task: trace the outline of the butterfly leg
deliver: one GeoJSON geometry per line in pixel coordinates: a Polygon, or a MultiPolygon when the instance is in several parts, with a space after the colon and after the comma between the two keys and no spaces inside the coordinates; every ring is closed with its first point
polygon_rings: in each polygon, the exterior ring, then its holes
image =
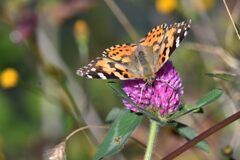
{"type": "Polygon", "coordinates": [[[142,99],[143,91],[146,85],[147,85],[147,81],[146,84],[145,82],[141,89],[140,93],[140,97],[138,103],[136,104],[140,104],[142,99]]]}

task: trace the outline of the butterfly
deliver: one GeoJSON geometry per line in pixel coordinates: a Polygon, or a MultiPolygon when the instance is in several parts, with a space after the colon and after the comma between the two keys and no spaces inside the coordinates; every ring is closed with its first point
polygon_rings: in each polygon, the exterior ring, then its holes
{"type": "Polygon", "coordinates": [[[146,36],[136,43],[116,45],[106,49],[103,52],[102,57],[98,57],[87,65],[77,70],[77,75],[88,78],[113,79],[128,80],[143,79],[146,83],[151,84],[155,79],[156,74],[169,58],[173,52],[180,44],[180,43],[186,36],[191,26],[191,20],[188,22],[181,22],[168,25],[164,24],[154,27],[146,36]]]}

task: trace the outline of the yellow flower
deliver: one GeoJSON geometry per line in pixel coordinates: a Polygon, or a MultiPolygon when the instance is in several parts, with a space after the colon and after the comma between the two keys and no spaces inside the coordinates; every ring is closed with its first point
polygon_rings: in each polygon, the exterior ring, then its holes
{"type": "Polygon", "coordinates": [[[74,31],[77,36],[81,36],[83,34],[88,34],[89,30],[88,29],[88,25],[86,21],[82,20],[78,20],[74,25],[74,31]]]}
{"type": "Polygon", "coordinates": [[[17,85],[19,77],[18,73],[15,69],[11,68],[6,68],[8,69],[3,70],[0,76],[0,81],[1,87],[6,89],[9,88],[15,87],[17,85]]]}
{"type": "Polygon", "coordinates": [[[193,1],[195,2],[197,7],[201,10],[203,11],[207,10],[211,10],[214,6],[215,4],[215,0],[202,0],[200,1],[193,1]]]}
{"type": "Polygon", "coordinates": [[[164,14],[168,14],[174,11],[177,7],[177,0],[156,0],[156,4],[155,4],[157,11],[158,11],[164,14]]]}
{"type": "Polygon", "coordinates": [[[74,25],[74,29],[75,37],[78,43],[78,45],[83,46],[81,45],[86,45],[88,43],[89,37],[89,30],[87,22],[83,20],[79,20],[77,21],[76,21],[74,25]]]}

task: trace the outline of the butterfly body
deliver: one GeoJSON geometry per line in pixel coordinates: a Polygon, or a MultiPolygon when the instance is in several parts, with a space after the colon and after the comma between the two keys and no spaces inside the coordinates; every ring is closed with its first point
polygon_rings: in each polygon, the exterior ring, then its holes
{"type": "Polygon", "coordinates": [[[139,77],[136,79],[144,79],[142,80],[149,82],[147,83],[151,83],[152,80],[155,79],[155,75],[157,68],[157,66],[153,64],[156,64],[156,62],[154,62],[156,58],[155,56],[152,56],[153,55],[153,51],[152,48],[139,44],[135,52],[137,53],[133,54],[132,63],[131,62],[132,67],[130,68],[134,68],[135,73],[136,75],[134,76],[139,77]],[[150,54],[151,56],[149,56],[150,54]]]}
{"type": "Polygon", "coordinates": [[[142,79],[150,85],[155,79],[155,75],[170,57],[174,50],[178,47],[180,43],[186,35],[189,28],[190,28],[190,21],[188,22],[175,23],[170,25],[163,24],[154,28],[142,39],[136,44],[128,44],[116,45],[109,48],[104,51],[102,57],[99,57],[91,61],[88,65],[77,70],[77,74],[83,77],[89,78],[112,79],[130,80],[137,79],[142,79]]]}

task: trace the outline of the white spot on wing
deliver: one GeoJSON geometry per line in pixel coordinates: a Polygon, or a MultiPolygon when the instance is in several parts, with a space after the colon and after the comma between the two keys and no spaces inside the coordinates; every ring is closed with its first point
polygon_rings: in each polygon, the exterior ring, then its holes
{"type": "Polygon", "coordinates": [[[83,74],[81,69],[78,69],[76,73],[77,75],[82,76],[83,74]]]}
{"type": "Polygon", "coordinates": [[[88,78],[94,78],[90,75],[87,75],[88,78]]]}
{"type": "Polygon", "coordinates": [[[185,31],[184,34],[185,37],[187,35],[187,31],[185,31]]]}
{"type": "Polygon", "coordinates": [[[177,33],[180,33],[181,32],[181,28],[180,27],[177,31],[177,33]]]}
{"type": "Polygon", "coordinates": [[[91,71],[94,71],[92,72],[96,71],[96,68],[91,68],[91,71]]]}
{"type": "Polygon", "coordinates": [[[107,79],[107,77],[102,73],[97,73],[98,76],[102,79],[107,79]]]}
{"type": "Polygon", "coordinates": [[[180,39],[179,35],[176,40],[176,48],[179,47],[180,39]]]}
{"type": "Polygon", "coordinates": [[[167,24],[163,23],[165,24],[162,24],[162,27],[165,28],[167,27],[167,24]]]}

